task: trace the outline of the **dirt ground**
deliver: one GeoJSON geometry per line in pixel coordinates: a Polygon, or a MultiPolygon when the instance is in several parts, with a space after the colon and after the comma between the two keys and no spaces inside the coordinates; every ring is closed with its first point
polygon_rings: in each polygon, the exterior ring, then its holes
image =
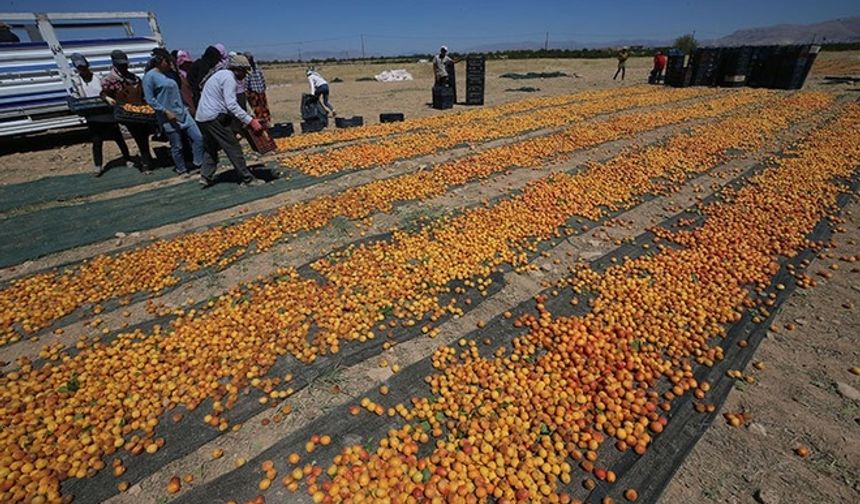
{"type": "MultiPolygon", "coordinates": [[[[331,82],[331,102],[342,117],[362,116],[366,124],[376,123],[381,112],[403,112],[407,118],[455,112],[468,107],[457,104],[452,111],[441,112],[431,108],[432,67],[430,63],[386,64],[335,63],[316,66],[322,75],[331,82]],[[385,69],[404,68],[414,77],[413,81],[387,83],[360,81],[356,79],[372,77],[385,69]]],[[[612,81],[617,62],[611,59],[563,59],[497,60],[489,61],[486,66],[485,105],[495,105],[537,95],[556,95],[587,89],[644,83],[651,66],[650,58],[633,58],[628,61],[626,80],[612,81]],[[551,72],[564,72],[568,77],[522,80],[499,78],[504,73],[551,72]],[[510,91],[522,87],[539,88],[538,92],[510,91]]],[[[0,149],[0,185],[17,183],[54,175],[91,172],[92,168],[90,148],[85,129],[36,135],[6,143],[0,149]]],[[[269,87],[267,94],[274,121],[292,122],[298,130],[301,94],[308,91],[303,65],[279,65],[265,69],[269,87]]],[[[824,84],[823,75],[860,74],[860,51],[821,54],[806,85],[810,89],[837,89],[852,86],[824,84]]],[[[459,94],[458,99],[462,101],[465,88],[465,63],[461,61],[456,68],[459,94]]],[[[105,143],[105,160],[119,159],[119,151],[115,144],[105,143]]],[[[133,155],[137,149],[129,138],[128,143],[133,155]]]]}
{"type": "MultiPolygon", "coordinates": [[[[854,398],[860,379],[849,371],[860,363],[857,341],[860,325],[856,307],[860,301],[860,275],[855,264],[839,258],[857,255],[860,236],[860,206],[854,200],[845,211],[844,233],[835,234],[835,247],[813,263],[809,272],[833,271],[830,281],[817,275],[819,287],[792,295],[754,359],[764,364],[762,371],[751,366],[744,372],[756,376],[756,383],[733,390],[722,411],[747,411],[753,419],[744,428],[731,428],[719,416],[686,460],[662,498],[663,504],[706,502],[771,503],[801,500],[812,502],[848,502],[860,500],[860,462],[860,397],[854,398]],[[803,445],[812,451],[807,458],[798,457],[793,450],[803,445]]],[[[593,258],[615,247],[615,240],[630,238],[669,214],[666,209],[688,206],[699,194],[696,187],[707,187],[717,180],[704,177],[687,184],[679,193],[632,210],[625,218],[638,224],[629,229],[602,227],[559,246],[543,265],[473,313],[447,326],[439,341],[420,340],[391,351],[389,357],[404,366],[425,355],[443,341],[453,341],[475,325],[476,317],[487,318],[536,293],[547,280],[564,274],[552,265],[569,257],[593,258]]],[[[332,101],[341,116],[362,115],[367,123],[376,123],[380,112],[404,112],[408,118],[443,113],[429,108],[432,79],[429,63],[404,65],[338,64],[317,67],[326,78],[344,80],[332,84],[332,101]],[[416,80],[389,84],[355,81],[391,68],[406,68],[416,80]]],[[[494,61],[487,63],[486,105],[493,105],[536,95],[505,90],[525,86],[538,87],[542,95],[557,95],[582,89],[642,83],[650,67],[649,58],[630,60],[626,81],[612,81],[615,60],[550,60],[494,61]],[[501,73],[562,71],[569,77],[538,80],[499,79],[501,73]]],[[[12,146],[0,146],[0,186],[59,174],[85,173],[90,170],[89,146],[81,133],[43,134],[12,146]]],[[[229,270],[224,275],[185,286],[159,302],[179,306],[185,297],[204,298],[291,261],[297,264],[309,259],[302,254],[323,252],[363,236],[365,229],[349,227],[343,234],[333,234],[331,228],[315,235],[303,248],[285,244],[229,270]]],[[[213,445],[236,447],[231,453],[248,457],[285,433],[251,428],[199,449],[134,486],[128,493],[114,498],[115,502],[151,502],[164,486],[164,476],[205,462],[213,445]]],[[[299,409],[291,429],[296,429],[319,413],[321,408],[347,400],[344,391],[357,393],[390,375],[370,361],[344,371],[336,393],[329,394],[330,384],[322,383],[299,393],[294,402],[309,405],[299,409]]],[[[275,120],[298,123],[299,98],[306,88],[302,65],[267,68],[270,102],[275,120]]],[[[426,204],[452,207],[507,191],[512,184],[523,185],[526,176],[517,172],[454,191],[426,204]]],[[[856,92],[858,87],[824,84],[823,75],[860,73],[860,53],[823,53],[807,88],[856,92]]],[[[62,257],[78,259],[111,249],[112,242],[62,253],[62,257]]],[[[617,152],[618,144],[583,151],[575,164],[617,152]]],[[[378,231],[396,226],[404,215],[375,216],[373,230],[378,231]]],[[[206,480],[231,469],[233,461],[226,459],[207,468],[206,480]]],[[[165,227],[163,234],[181,231],[188,221],[165,227]]],[[[336,185],[347,186],[364,180],[356,175],[355,180],[346,177],[336,185]]],[[[117,147],[108,144],[105,158],[117,157],[117,147]]],[[[123,322],[116,316],[104,318],[113,328],[123,322]]],[[[194,223],[213,222],[214,215],[198,218],[194,223]]],[[[142,305],[131,318],[147,317],[142,305]]],[[[220,219],[234,214],[235,208],[218,213],[220,219]]],[[[463,89],[463,65],[458,78],[463,89]]],[[[408,167],[428,160],[412,160],[408,167]]],[[[250,204],[241,208],[262,209],[250,204]]],[[[546,171],[562,168],[548,165],[546,171]]]]}
{"type": "Polygon", "coordinates": [[[743,373],[755,376],[756,382],[747,386],[738,385],[731,393],[720,412],[746,412],[752,418],[744,427],[734,428],[719,417],[695,447],[665,492],[661,502],[667,504],[687,502],[752,503],[803,502],[826,503],[857,502],[860,498],[860,390],[860,377],[850,371],[860,365],[858,346],[860,323],[856,308],[860,291],[860,269],[841,258],[856,257],[860,235],[860,206],[855,199],[844,211],[844,232],[834,235],[835,247],[822,254],[809,268],[819,287],[795,292],[775,320],[753,361],[743,373]],[[807,447],[811,453],[805,458],[796,455],[795,449],[807,447]],[[837,273],[829,280],[820,275],[825,272],[837,273]],[[763,369],[757,370],[753,362],[762,362],[763,369]]]}

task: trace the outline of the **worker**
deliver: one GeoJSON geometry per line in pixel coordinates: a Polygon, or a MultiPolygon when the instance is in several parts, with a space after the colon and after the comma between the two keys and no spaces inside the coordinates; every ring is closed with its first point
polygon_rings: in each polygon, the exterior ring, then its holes
{"type": "Polygon", "coordinates": [[[448,49],[445,45],[441,46],[439,54],[433,57],[433,65],[435,80],[435,85],[441,85],[448,86],[449,84],[447,66],[450,64],[456,63],[448,56],[448,49]]]}
{"type": "MultiPolygon", "coordinates": [[[[140,105],[144,104],[143,93],[141,79],[129,70],[129,61],[127,55],[121,50],[113,50],[110,55],[112,66],[110,73],[102,79],[102,96],[111,104],[125,104],[140,105]]],[[[151,173],[154,167],[149,145],[149,137],[152,131],[149,124],[134,122],[124,123],[135,142],[140,153],[141,161],[141,171],[146,174],[151,173]]]]}
{"type": "Polygon", "coordinates": [[[208,46],[201,57],[192,63],[187,72],[187,79],[192,92],[192,96],[194,107],[198,106],[205,77],[209,74],[210,70],[218,65],[222,59],[221,51],[215,46],[208,46]]]}
{"type": "Polygon", "coordinates": [[[176,82],[166,74],[173,68],[171,55],[164,48],[157,48],[152,51],[153,68],[146,73],[143,79],[143,89],[146,102],[155,110],[157,119],[161,128],[168,137],[171,153],[175,166],[174,170],[181,175],[186,175],[201,168],[203,161],[203,138],[199,129],[192,116],[182,101],[180,89],[176,82]],[[191,147],[193,168],[189,170],[183,154],[183,135],[187,137],[191,147]]]}
{"type": "Polygon", "coordinates": [[[333,117],[336,117],[336,112],[329,101],[329,86],[327,81],[312,67],[307,69],[306,73],[310,87],[310,94],[317,98],[317,99],[327,113],[330,112],[333,117]]]}
{"type": "Polygon", "coordinates": [[[214,184],[214,176],[218,159],[218,150],[223,149],[234,168],[241,178],[243,185],[261,185],[266,182],[254,177],[247,167],[241,147],[231,126],[234,118],[250,128],[254,134],[261,134],[265,129],[258,120],[251,117],[236,101],[236,82],[246,77],[250,69],[250,64],[244,55],[236,55],[228,61],[227,68],[217,71],[205,82],[196,114],[196,118],[204,137],[204,155],[200,182],[205,188],[214,184]]]}
{"type": "MultiPolygon", "coordinates": [[[[108,110],[103,113],[97,113],[86,116],[87,126],[91,136],[95,176],[99,177],[106,171],[103,162],[103,141],[108,140],[113,140],[119,148],[127,167],[134,168],[128,147],[112,113],[108,110]]],[[[102,89],[100,77],[92,72],[89,63],[85,57],[78,53],[73,53],[71,57],[72,66],[76,69],[77,74],[74,79],[74,93],[77,98],[90,98],[99,97],[102,89]]]]}
{"type": "Polygon", "coordinates": [[[3,22],[0,22],[0,43],[20,43],[20,38],[16,34],[11,31],[11,26],[3,22]]]}
{"type": "Polygon", "coordinates": [[[654,65],[649,79],[649,83],[656,84],[661,82],[663,78],[663,73],[666,67],[668,59],[666,55],[661,51],[657,51],[654,57],[653,63],[654,65]]]}
{"type": "Polygon", "coordinates": [[[266,94],[266,82],[261,68],[255,61],[253,55],[249,52],[244,52],[251,66],[251,70],[246,80],[246,92],[249,104],[253,111],[255,118],[268,125],[271,121],[271,114],[268,106],[266,94]]]}
{"type": "MultiPolygon", "coordinates": [[[[246,83],[247,76],[241,80],[237,80],[237,101],[242,109],[248,110],[247,104],[246,83]]],[[[240,54],[234,51],[229,52],[229,57],[233,57],[240,54]]]]}
{"type": "Polygon", "coordinates": [[[628,47],[625,46],[620,50],[616,56],[618,61],[618,65],[617,70],[613,78],[615,81],[619,73],[621,74],[621,80],[623,81],[625,77],[626,69],[626,62],[630,55],[629,52],[628,47]]]}
{"type": "Polygon", "coordinates": [[[180,78],[180,90],[183,102],[193,116],[196,111],[196,107],[194,101],[192,88],[188,80],[188,73],[192,65],[193,61],[189,53],[184,50],[178,50],[176,57],[176,66],[177,66],[180,78]]]}

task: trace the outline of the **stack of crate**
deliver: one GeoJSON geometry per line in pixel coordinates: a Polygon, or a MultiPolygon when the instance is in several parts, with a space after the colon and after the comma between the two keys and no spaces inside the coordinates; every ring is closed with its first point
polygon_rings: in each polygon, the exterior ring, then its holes
{"type": "Polygon", "coordinates": [[[718,75],[720,66],[721,52],[721,48],[697,48],[692,58],[692,85],[697,86],[715,86],[718,82],[718,75]]]}
{"type": "Polygon", "coordinates": [[[752,59],[753,48],[750,46],[723,48],[720,64],[720,80],[719,84],[724,87],[743,87],[746,83],[752,59]]]}
{"type": "Polygon", "coordinates": [[[485,69],[485,59],[483,55],[469,55],[466,60],[466,105],[483,105],[484,101],[485,69]]]}
{"type": "Polygon", "coordinates": [[[692,68],[685,65],[686,55],[682,52],[675,49],[669,50],[666,71],[665,84],[674,87],[684,87],[689,86],[692,78],[692,68]]]}

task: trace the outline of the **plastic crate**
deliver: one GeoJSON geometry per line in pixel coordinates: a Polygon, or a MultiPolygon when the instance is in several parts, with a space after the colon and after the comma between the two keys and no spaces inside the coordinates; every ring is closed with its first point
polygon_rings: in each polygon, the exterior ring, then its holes
{"type": "Polygon", "coordinates": [[[116,105],[114,108],[114,116],[118,122],[125,123],[152,124],[157,124],[156,116],[154,112],[150,114],[144,113],[132,112],[125,109],[120,105],[116,105]]]}
{"type": "Polygon", "coordinates": [[[295,131],[292,123],[277,123],[268,129],[270,134],[273,138],[283,138],[288,137],[293,135],[295,131]]]}
{"type": "Polygon", "coordinates": [[[99,97],[78,98],[70,97],[67,102],[70,110],[72,113],[83,116],[87,116],[97,114],[109,114],[112,112],[112,108],[103,98],[99,97]]]}
{"type": "Polygon", "coordinates": [[[308,133],[321,131],[325,128],[327,124],[323,121],[316,119],[312,119],[301,122],[301,129],[302,133],[308,133]]]}
{"type": "Polygon", "coordinates": [[[277,147],[273,138],[268,129],[264,129],[260,134],[255,133],[246,127],[244,135],[254,151],[260,154],[265,154],[269,152],[275,151],[277,147]]]}
{"type": "Polygon", "coordinates": [[[448,86],[434,86],[432,92],[432,108],[441,110],[453,108],[455,101],[455,95],[453,89],[448,86]]]}
{"type": "Polygon", "coordinates": [[[362,116],[353,116],[352,118],[348,118],[338,117],[335,118],[335,126],[338,128],[347,128],[358,127],[363,126],[364,122],[362,116]]]}
{"type": "Polygon", "coordinates": [[[380,123],[403,122],[405,117],[403,113],[380,113],[379,118],[380,123]]]}

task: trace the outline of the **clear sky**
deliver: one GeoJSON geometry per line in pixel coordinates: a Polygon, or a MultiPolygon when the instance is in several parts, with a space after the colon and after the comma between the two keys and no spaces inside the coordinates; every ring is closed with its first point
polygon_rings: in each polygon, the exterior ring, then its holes
{"type": "Polygon", "coordinates": [[[596,45],[621,39],[670,40],[679,35],[695,30],[698,39],[718,38],[737,29],[785,23],[806,24],[841,17],[860,15],[860,0],[591,0],[444,0],[426,1],[271,0],[0,0],[0,12],[40,12],[150,10],[155,11],[169,48],[188,48],[196,55],[209,44],[222,41],[229,49],[251,50],[263,57],[295,58],[299,52],[334,51],[355,56],[360,54],[362,33],[368,55],[434,52],[442,42],[453,50],[503,42],[544,41],[545,32],[549,32],[550,42],[571,40],[596,45]]]}

